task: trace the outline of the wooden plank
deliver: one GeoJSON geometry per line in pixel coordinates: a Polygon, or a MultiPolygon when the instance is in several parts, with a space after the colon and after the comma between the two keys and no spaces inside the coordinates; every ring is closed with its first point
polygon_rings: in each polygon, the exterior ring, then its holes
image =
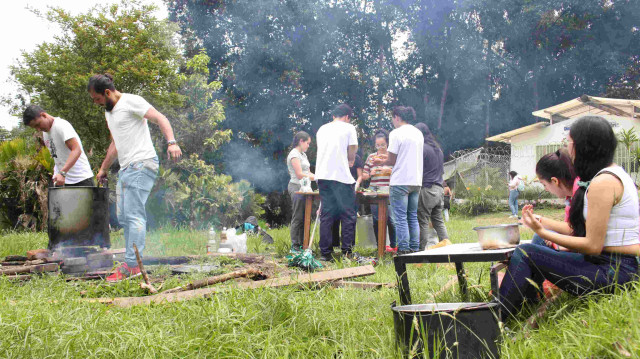
{"type": "MultiPolygon", "coordinates": [[[[296,276],[269,279],[260,281],[237,283],[230,288],[246,289],[269,288],[277,288],[292,285],[309,284],[325,282],[371,275],[375,274],[375,269],[370,265],[364,266],[347,268],[336,270],[313,273],[301,273],[296,276]]],[[[128,307],[138,305],[147,305],[153,303],[165,303],[176,302],[200,298],[209,298],[214,294],[222,290],[216,286],[211,288],[203,288],[182,292],[165,294],[161,293],[156,295],[144,297],[102,298],[94,299],[89,301],[110,304],[121,307],[128,307]]]]}
{"type": "Polygon", "coordinates": [[[54,263],[47,263],[45,264],[26,266],[13,267],[1,270],[0,271],[0,275],[12,275],[26,273],[39,273],[46,272],[57,271],[59,268],[58,264],[54,263]]]}

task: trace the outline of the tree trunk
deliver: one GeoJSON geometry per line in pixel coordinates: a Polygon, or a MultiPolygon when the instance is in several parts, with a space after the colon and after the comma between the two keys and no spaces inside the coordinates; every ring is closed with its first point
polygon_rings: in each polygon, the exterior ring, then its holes
{"type": "Polygon", "coordinates": [[[446,78],[441,101],[440,109],[440,113],[438,121],[438,129],[441,129],[442,120],[443,116],[444,108],[446,100],[449,82],[448,78],[446,78]]]}

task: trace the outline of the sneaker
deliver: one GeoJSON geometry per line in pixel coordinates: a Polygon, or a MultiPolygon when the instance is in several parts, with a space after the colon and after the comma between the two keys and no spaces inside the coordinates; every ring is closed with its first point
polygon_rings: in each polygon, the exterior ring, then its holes
{"type": "Polygon", "coordinates": [[[396,253],[397,251],[397,247],[386,246],[385,249],[386,252],[392,253],[396,253]]]}
{"type": "Polygon", "coordinates": [[[333,256],[330,254],[328,255],[321,255],[320,258],[321,261],[329,262],[333,262],[334,260],[333,256]]]}
{"type": "Polygon", "coordinates": [[[396,255],[404,255],[413,253],[413,251],[411,250],[397,250],[396,255]]]}
{"type": "Polygon", "coordinates": [[[130,267],[125,263],[124,263],[117,267],[113,273],[106,278],[106,282],[118,282],[130,278],[136,277],[141,275],[139,267],[130,267]]]}

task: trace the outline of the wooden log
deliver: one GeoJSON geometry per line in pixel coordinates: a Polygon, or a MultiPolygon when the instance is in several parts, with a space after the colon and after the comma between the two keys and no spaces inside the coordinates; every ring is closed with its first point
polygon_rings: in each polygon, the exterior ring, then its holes
{"type": "Polygon", "coordinates": [[[45,264],[26,266],[11,267],[6,269],[0,270],[0,275],[10,275],[26,273],[37,273],[57,271],[60,267],[55,263],[47,263],[45,264]]]}
{"type": "Polygon", "coordinates": [[[20,266],[25,265],[26,262],[22,261],[6,261],[4,262],[0,262],[0,265],[3,266],[20,266]]]}
{"type": "Polygon", "coordinates": [[[25,256],[13,255],[9,255],[4,258],[4,261],[10,262],[14,261],[23,262],[27,261],[29,259],[25,256]]]}
{"type": "MultiPolygon", "coordinates": [[[[232,288],[245,289],[270,288],[276,288],[293,285],[306,284],[310,284],[334,281],[348,278],[352,278],[371,275],[375,274],[375,269],[370,265],[354,267],[322,272],[308,273],[300,273],[296,276],[269,279],[258,281],[238,283],[230,287],[232,288]]],[[[171,293],[167,294],[163,293],[151,296],[143,297],[101,298],[87,300],[91,302],[98,302],[123,307],[129,307],[137,305],[147,305],[151,303],[165,303],[176,302],[200,298],[209,298],[216,293],[222,290],[219,286],[210,288],[202,288],[183,292],[171,293]]]]}
{"type": "Polygon", "coordinates": [[[172,293],[196,289],[227,281],[236,278],[243,277],[247,277],[259,275],[265,276],[260,270],[252,268],[232,272],[221,275],[215,276],[192,282],[186,285],[174,288],[162,292],[163,294],[172,293]]]}
{"type": "Polygon", "coordinates": [[[47,263],[46,259],[39,259],[35,260],[29,260],[23,263],[25,264],[22,265],[28,265],[26,266],[32,265],[36,265],[43,264],[47,263]]]}

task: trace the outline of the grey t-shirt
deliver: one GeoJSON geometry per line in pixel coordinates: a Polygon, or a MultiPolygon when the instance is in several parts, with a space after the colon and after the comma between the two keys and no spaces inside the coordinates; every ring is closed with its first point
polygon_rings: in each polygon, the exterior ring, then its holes
{"type": "Polygon", "coordinates": [[[297,148],[293,148],[290,152],[287,158],[287,165],[288,171],[290,175],[290,183],[300,184],[300,180],[297,177],[294,169],[291,162],[292,158],[297,158],[300,160],[301,168],[303,173],[310,173],[310,164],[307,157],[305,153],[300,152],[297,148]]]}

